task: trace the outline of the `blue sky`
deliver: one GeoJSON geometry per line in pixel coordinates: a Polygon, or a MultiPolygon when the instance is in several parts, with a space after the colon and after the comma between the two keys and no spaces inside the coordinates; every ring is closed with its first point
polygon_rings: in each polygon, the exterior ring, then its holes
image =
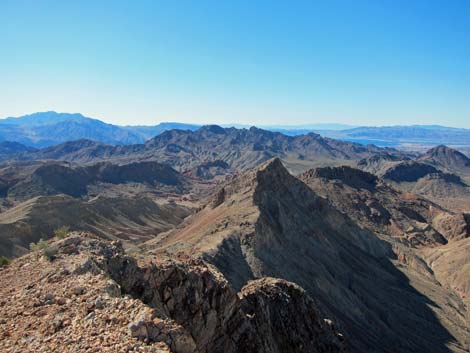
{"type": "Polygon", "coordinates": [[[78,112],[116,124],[153,124],[163,121],[180,121],[198,123],[234,123],[266,125],[280,124],[343,123],[358,125],[437,124],[470,128],[470,0],[427,0],[229,1],[216,0],[170,1],[90,1],[0,0],[0,116],[15,116],[40,111],[78,112]]]}

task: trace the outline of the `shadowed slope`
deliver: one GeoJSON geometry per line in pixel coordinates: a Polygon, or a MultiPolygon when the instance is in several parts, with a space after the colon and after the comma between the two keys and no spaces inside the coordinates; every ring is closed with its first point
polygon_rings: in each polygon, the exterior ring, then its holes
{"type": "MultiPolygon", "coordinates": [[[[191,217],[176,230],[165,235],[155,246],[158,252],[183,256],[201,256],[216,265],[236,288],[240,288],[247,280],[267,275],[286,279],[302,285],[318,302],[322,310],[335,319],[348,336],[353,352],[410,352],[449,351],[449,346],[455,344],[459,352],[458,344],[435,315],[447,315],[447,320],[457,313],[452,308],[446,313],[428,308],[434,303],[411,286],[406,275],[397,269],[391,244],[380,239],[372,233],[359,227],[346,216],[338,211],[299,180],[290,175],[279,160],[275,159],[258,168],[243,175],[226,185],[202,211],[191,217]]],[[[417,274],[419,280],[437,288],[436,282],[431,278],[417,274]]],[[[448,327],[458,326],[454,332],[462,336],[465,324],[452,322],[448,327]]]]}

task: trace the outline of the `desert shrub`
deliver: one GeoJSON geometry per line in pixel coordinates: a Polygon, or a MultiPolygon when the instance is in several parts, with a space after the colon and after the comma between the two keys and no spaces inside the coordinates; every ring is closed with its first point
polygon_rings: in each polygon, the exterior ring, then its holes
{"type": "Polygon", "coordinates": [[[30,247],[29,245],[31,251],[35,251],[42,250],[48,247],[49,245],[46,240],[45,241],[42,237],[37,243],[30,243],[30,247]]]}
{"type": "Polygon", "coordinates": [[[30,246],[30,250],[33,251],[41,251],[43,256],[49,260],[49,262],[53,260],[58,251],[58,250],[55,246],[51,246],[47,241],[41,238],[37,243],[31,243],[30,246]]]}
{"type": "Polygon", "coordinates": [[[52,261],[55,257],[57,255],[58,249],[54,246],[48,246],[42,250],[43,256],[50,261],[52,261]]]}
{"type": "Polygon", "coordinates": [[[70,228],[66,226],[62,226],[54,231],[54,236],[59,239],[63,239],[67,237],[70,231],[70,228]]]}
{"type": "Polygon", "coordinates": [[[11,260],[8,258],[4,256],[0,256],[0,268],[6,266],[10,264],[11,260]]]}

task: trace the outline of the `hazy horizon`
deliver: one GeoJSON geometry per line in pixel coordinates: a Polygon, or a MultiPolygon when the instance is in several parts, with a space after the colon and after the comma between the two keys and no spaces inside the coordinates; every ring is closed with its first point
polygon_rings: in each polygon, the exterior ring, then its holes
{"type": "Polygon", "coordinates": [[[379,125],[355,125],[332,122],[324,122],[300,124],[268,124],[268,125],[253,123],[254,124],[229,123],[205,122],[197,123],[192,123],[185,121],[160,121],[153,124],[116,124],[96,116],[87,116],[79,112],[60,112],[53,110],[47,110],[49,111],[35,112],[19,116],[0,116],[0,120],[22,118],[38,114],[53,113],[57,114],[80,115],[86,118],[98,120],[108,124],[112,124],[118,126],[128,127],[139,126],[155,126],[159,124],[184,124],[197,126],[212,125],[218,125],[222,127],[248,128],[253,126],[256,127],[268,129],[293,130],[310,130],[314,129],[321,130],[320,127],[324,127],[324,130],[343,130],[357,128],[377,128],[400,127],[438,127],[460,129],[466,129],[468,128],[441,124],[401,124],[379,125]]]}
{"type": "Polygon", "coordinates": [[[195,124],[296,125],[331,123],[358,126],[407,125],[439,125],[470,128],[470,19],[470,3],[463,1],[349,1],[345,0],[285,3],[239,1],[235,3],[207,1],[193,2],[142,1],[138,3],[106,1],[65,2],[56,0],[6,1],[0,3],[0,17],[3,27],[0,37],[0,47],[4,54],[0,58],[0,117],[19,116],[34,112],[51,110],[76,112],[118,125],[154,125],[165,120],[195,124]]]}

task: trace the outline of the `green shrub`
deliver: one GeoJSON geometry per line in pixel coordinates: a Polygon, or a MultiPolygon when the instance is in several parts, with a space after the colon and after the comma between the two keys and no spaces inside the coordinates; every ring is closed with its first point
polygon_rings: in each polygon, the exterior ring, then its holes
{"type": "Polygon", "coordinates": [[[51,246],[47,241],[41,238],[37,243],[31,243],[30,246],[30,250],[33,251],[41,251],[43,256],[49,260],[50,262],[54,259],[57,254],[58,250],[55,246],[51,246]]]}
{"type": "Polygon", "coordinates": [[[42,250],[43,256],[49,260],[50,261],[52,261],[55,257],[57,255],[58,249],[54,246],[48,246],[42,250]]]}
{"type": "Polygon", "coordinates": [[[62,226],[54,231],[54,236],[59,239],[63,239],[67,237],[70,231],[70,228],[66,226],[62,226]]]}
{"type": "Polygon", "coordinates": [[[10,264],[11,260],[8,258],[4,256],[0,256],[0,268],[6,266],[10,264]]]}
{"type": "Polygon", "coordinates": [[[42,250],[48,247],[49,245],[46,240],[45,241],[42,237],[37,243],[30,243],[30,247],[29,245],[31,251],[35,251],[42,250]]]}

